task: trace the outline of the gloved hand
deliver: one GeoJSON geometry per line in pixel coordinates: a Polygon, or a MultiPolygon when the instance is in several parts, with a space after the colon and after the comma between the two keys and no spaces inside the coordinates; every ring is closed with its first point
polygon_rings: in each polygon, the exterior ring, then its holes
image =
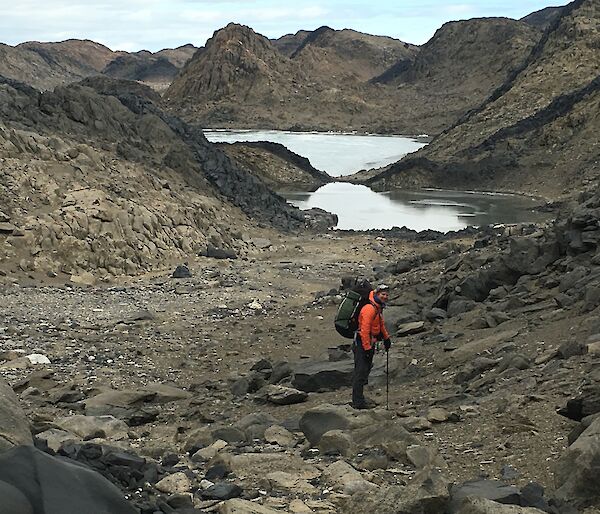
{"type": "Polygon", "coordinates": [[[388,338],[383,341],[384,343],[384,347],[386,352],[388,352],[391,346],[391,340],[392,339],[388,338]]]}

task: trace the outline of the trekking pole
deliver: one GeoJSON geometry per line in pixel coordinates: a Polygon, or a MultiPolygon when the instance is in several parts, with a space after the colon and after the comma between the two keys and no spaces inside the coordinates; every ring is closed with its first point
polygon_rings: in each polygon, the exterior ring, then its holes
{"type": "Polygon", "coordinates": [[[386,410],[389,410],[389,351],[390,350],[386,351],[386,410]]]}

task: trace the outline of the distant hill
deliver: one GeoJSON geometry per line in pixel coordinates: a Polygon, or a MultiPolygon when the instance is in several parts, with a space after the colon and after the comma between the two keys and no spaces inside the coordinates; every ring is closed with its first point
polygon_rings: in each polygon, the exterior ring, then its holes
{"type": "Polygon", "coordinates": [[[190,44],[174,49],[167,49],[154,53],[144,51],[133,53],[119,51],[115,52],[104,46],[93,41],[72,39],[62,42],[28,42],[13,46],[0,44],[0,75],[26,83],[40,90],[52,89],[57,86],[79,81],[84,78],[101,74],[105,74],[112,77],[142,81],[158,89],[165,89],[190,57],[198,50],[190,44]]]}
{"type": "Polygon", "coordinates": [[[504,19],[485,19],[447,25],[423,48],[387,37],[370,35],[346,29],[338,31],[325,26],[306,34],[300,32],[272,42],[247,27],[231,24],[215,33],[201,52],[197,52],[164,95],[166,102],[180,115],[206,126],[268,127],[272,128],[362,130],[375,132],[418,133],[437,133],[484,100],[523,60],[541,36],[539,31],[522,22],[504,19]]]}
{"type": "Polygon", "coordinates": [[[350,29],[334,30],[328,27],[321,27],[307,36],[291,57],[311,79],[336,84],[345,84],[349,81],[365,82],[382,73],[399,60],[413,60],[419,47],[388,37],[368,35],[350,29]]]}
{"type": "Polygon", "coordinates": [[[540,38],[540,31],[524,23],[506,18],[484,18],[445,23],[411,60],[402,59],[372,82],[389,86],[394,93],[390,106],[395,116],[414,120],[414,124],[423,123],[422,127],[425,132],[436,133],[450,125],[470,109],[480,104],[522,64],[540,38]]]}
{"type": "Polygon", "coordinates": [[[223,143],[218,144],[219,148],[229,155],[239,166],[245,169],[250,173],[258,177],[274,190],[280,190],[293,187],[305,190],[313,190],[333,180],[328,174],[313,167],[308,159],[295,153],[278,143],[260,141],[262,142],[251,142],[223,143]]]}
{"type": "Polygon", "coordinates": [[[184,65],[196,52],[197,48],[192,45],[186,45],[175,49],[167,49],[154,53],[145,51],[123,54],[110,61],[102,71],[102,73],[111,77],[139,81],[147,84],[160,91],[168,87],[184,65]]]}
{"type": "Polygon", "coordinates": [[[186,104],[198,104],[225,99],[235,103],[248,102],[261,102],[268,108],[289,94],[294,86],[294,81],[301,82],[301,78],[289,60],[278,51],[267,38],[256,33],[249,27],[231,23],[214,34],[207,42],[203,51],[196,54],[187,64],[165,94],[168,99],[180,105],[186,104]]]}
{"type": "Polygon", "coordinates": [[[0,44],[0,75],[27,83],[41,90],[52,89],[57,86],[76,81],[89,76],[99,74],[110,61],[117,57],[120,53],[114,52],[108,48],[95,42],[84,40],[69,40],[58,43],[43,43],[33,42],[23,43],[14,47],[7,45],[0,44]]]}
{"type": "Polygon", "coordinates": [[[506,18],[481,18],[445,23],[420,50],[413,61],[394,77],[381,81],[395,85],[406,83],[420,83],[436,91],[450,93],[457,91],[464,93],[488,93],[500,85],[520,65],[539,39],[539,31],[524,23],[506,18]]]}
{"type": "Polygon", "coordinates": [[[600,128],[600,94],[599,90],[600,4],[595,0],[576,0],[565,8],[551,31],[546,33],[522,66],[480,106],[434,140],[429,146],[393,165],[369,182],[379,188],[424,186],[483,188],[532,191],[551,195],[581,185],[597,173],[599,149],[597,135],[600,128]]]}

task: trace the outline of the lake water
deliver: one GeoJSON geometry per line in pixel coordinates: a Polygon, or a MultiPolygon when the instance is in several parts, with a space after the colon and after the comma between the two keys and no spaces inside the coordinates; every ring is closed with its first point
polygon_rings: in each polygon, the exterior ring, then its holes
{"type": "Polygon", "coordinates": [[[479,226],[502,223],[539,222],[544,221],[549,215],[531,210],[540,202],[526,197],[511,195],[434,190],[408,191],[396,191],[385,193],[377,193],[365,186],[339,182],[326,185],[311,193],[301,192],[283,193],[287,200],[301,209],[318,207],[338,215],[339,220],[336,228],[360,230],[375,229],[387,229],[404,226],[417,231],[431,229],[445,232],[462,229],[468,226],[479,226]]]}
{"type": "Polygon", "coordinates": [[[268,141],[282,144],[290,150],[308,159],[314,167],[325,172],[334,177],[352,174],[363,169],[379,168],[397,161],[408,153],[413,152],[427,144],[417,138],[398,136],[368,135],[358,135],[334,133],[311,133],[268,130],[255,131],[245,130],[233,131],[205,130],[204,134],[210,142],[225,142],[229,143],[242,141],[247,142],[268,141]]]}
{"type": "MultiPolygon", "coordinates": [[[[339,220],[337,228],[361,230],[406,227],[417,231],[431,229],[444,232],[462,229],[470,225],[475,226],[504,223],[542,222],[549,216],[532,210],[539,202],[523,196],[436,190],[375,192],[365,186],[335,182],[323,186],[314,192],[280,192],[288,201],[301,209],[320,208],[338,215],[339,220]]],[[[355,135],[330,133],[299,133],[267,130],[257,131],[215,131],[205,130],[205,136],[212,142],[265,141],[280,143],[296,153],[309,159],[313,166],[334,176],[348,175],[363,169],[378,168],[397,161],[405,155],[426,145],[425,141],[416,138],[397,136],[355,135]]]]}

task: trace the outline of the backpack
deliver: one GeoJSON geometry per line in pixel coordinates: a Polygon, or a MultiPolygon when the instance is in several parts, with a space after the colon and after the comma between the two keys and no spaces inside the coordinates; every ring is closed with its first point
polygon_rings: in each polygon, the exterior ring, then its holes
{"type": "Polygon", "coordinates": [[[343,337],[353,339],[355,333],[358,329],[358,316],[363,306],[369,303],[369,295],[373,288],[367,280],[360,282],[355,279],[353,288],[348,290],[339,307],[335,318],[334,323],[337,332],[343,337]]]}

